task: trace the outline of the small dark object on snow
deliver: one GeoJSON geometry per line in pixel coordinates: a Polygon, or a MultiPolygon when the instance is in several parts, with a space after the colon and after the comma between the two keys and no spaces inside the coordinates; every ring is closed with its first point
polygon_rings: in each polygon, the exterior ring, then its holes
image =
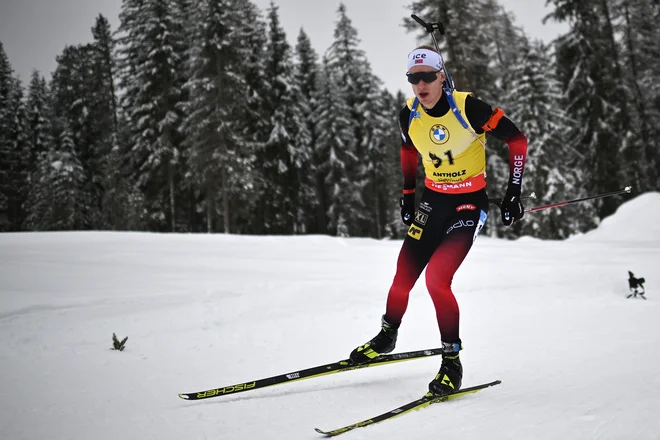
{"type": "Polygon", "coordinates": [[[645,295],[644,297],[645,289],[643,285],[645,282],[645,278],[635,278],[633,273],[630,271],[628,271],[629,277],[628,282],[629,280],[629,288],[632,293],[627,296],[627,298],[636,297],[638,295],[646,301],[645,295]],[[641,292],[637,290],[641,288],[641,292]]]}
{"type": "Polygon", "coordinates": [[[112,350],[116,350],[123,351],[125,347],[125,343],[127,342],[128,337],[123,338],[123,340],[119,341],[115,334],[114,332],[112,338],[113,342],[113,346],[112,350]]]}

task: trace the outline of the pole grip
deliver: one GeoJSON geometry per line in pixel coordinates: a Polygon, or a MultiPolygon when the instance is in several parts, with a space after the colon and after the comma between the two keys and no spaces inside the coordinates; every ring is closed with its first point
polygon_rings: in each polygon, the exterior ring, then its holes
{"type": "Polygon", "coordinates": [[[415,14],[411,14],[411,18],[412,18],[425,28],[428,33],[433,34],[434,30],[433,24],[428,24],[425,22],[415,14]]]}
{"type": "Polygon", "coordinates": [[[416,21],[422,26],[425,28],[428,28],[427,24],[420,18],[416,15],[415,14],[411,14],[411,18],[412,18],[416,21]]]}

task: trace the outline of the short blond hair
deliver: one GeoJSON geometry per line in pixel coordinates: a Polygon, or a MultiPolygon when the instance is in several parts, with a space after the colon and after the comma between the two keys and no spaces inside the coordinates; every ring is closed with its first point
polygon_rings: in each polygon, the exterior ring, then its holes
{"type": "Polygon", "coordinates": [[[426,44],[425,45],[421,45],[417,47],[414,49],[413,50],[423,49],[431,51],[439,54],[438,50],[434,47],[430,45],[426,44]]]}

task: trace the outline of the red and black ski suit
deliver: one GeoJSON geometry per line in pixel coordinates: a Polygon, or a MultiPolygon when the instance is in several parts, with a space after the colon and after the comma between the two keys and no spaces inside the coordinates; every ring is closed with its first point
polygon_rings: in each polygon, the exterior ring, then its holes
{"type": "MultiPolygon", "coordinates": [[[[409,231],[405,238],[398,258],[396,274],[388,294],[385,317],[386,321],[396,326],[400,325],[408,305],[409,293],[426,267],[426,285],[434,305],[442,341],[450,343],[460,342],[459,327],[459,308],[451,287],[453,276],[463,261],[487,218],[489,203],[485,185],[485,152],[482,145],[470,144],[470,148],[459,147],[452,154],[452,140],[458,141],[465,134],[451,122],[455,117],[444,92],[442,98],[432,109],[415,108],[411,117],[411,99],[399,114],[402,139],[401,162],[404,179],[404,195],[415,191],[419,154],[425,162],[426,184],[409,231]],[[427,145],[422,148],[415,144],[414,138],[427,145]],[[479,168],[470,162],[483,162],[483,168],[479,168]],[[411,129],[418,121],[427,125],[411,129]],[[472,149],[471,158],[461,159],[472,149]]],[[[508,144],[510,169],[509,189],[520,191],[523,170],[527,152],[527,140],[518,128],[499,110],[468,94],[461,94],[457,100],[462,114],[476,134],[485,140],[485,131],[508,144]]],[[[472,133],[471,139],[477,141],[472,133]]]]}

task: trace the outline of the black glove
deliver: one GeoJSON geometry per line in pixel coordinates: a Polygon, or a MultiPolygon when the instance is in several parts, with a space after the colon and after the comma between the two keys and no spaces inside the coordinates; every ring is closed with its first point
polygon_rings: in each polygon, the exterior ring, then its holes
{"type": "Polygon", "coordinates": [[[404,194],[400,201],[401,212],[401,216],[403,223],[409,226],[411,225],[414,217],[415,209],[415,192],[412,193],[404,194]]]}
{"type": "Polygon", "coordinates": [[[501,209],[502,221],[504,225],[509,226],[514,222],[521,219],[524,214],[524,207],[521,201],[519,189],[513,189],[509,187],[506,194],[501,203],[501,209]]]}

